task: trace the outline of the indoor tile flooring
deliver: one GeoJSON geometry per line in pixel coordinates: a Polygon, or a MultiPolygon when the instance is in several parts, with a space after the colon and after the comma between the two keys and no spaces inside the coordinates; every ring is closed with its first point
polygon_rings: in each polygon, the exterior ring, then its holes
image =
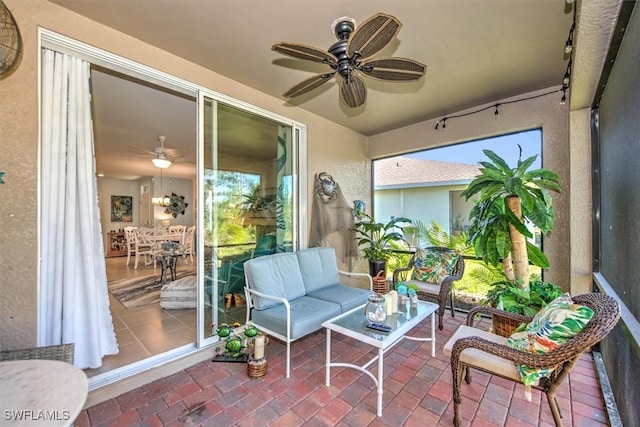
{"type": "MultiPolygon", "coordinates": [[[[376,393],[371,378],[354,369],[336,368],[331,369],[331,387],[325,387],[325,331],[318,331],[292,344],[292,374],[290,379],[284,378],[284,344],[272,339],[267,348],[268,372],[260,379],[249,379],[245,363],[203,362],[81,411],[75,426],[183,426],[187,425],[224,426],[452,426],[453,412],[450,365],[441,347],[464,320],[464,314],[455,317],[445,316],[445,329],[437,332],[436,358],[430,356],[430,344],[405,340],[385,355],[383,417],[376,417],[376,393]]],[[[525,400],[523,386],[475,371],[472,384],[462,386],[462,426],[553,426],[553,420],[545,396],[534,390],[532,402],[525,400]]],[[[565,426],[604,426],[608,424],[598,377],[592,355],[584,354],[557,395],[565,426]]],[[[368,346],[334,332],[332,336],[332,359],[350,362],[364,362],[373,355],[368,346]]],[[[424,336],[430,334],[430,323],[426,322],[413,334],[424,336]]]]}
{"type": "MultiPolygon", "coordinates": [[[[127,308],[110,294],[110,306],[119,348],[119,354],[105,357],[101,368],[84,370],[89,378],[112,370],[196,341],[196,309],[190,309],[164,310],[158,303],[137,307],[127,308]]],[[[161,268],[157,267],[140,265],[138,269],[133,269],[134,259],[126,266],[126,257],[106,258],[107,276],[109,281],[155,274],[160,275],[161,268]]],[[[245,312],[243,308],[239,309],[231,306],[231,310],[220,311],[220,321],[231,323],[239,319],[244,323],[245,312]]],[[[193,262],[187,263],[179,259],[177,271],[191,270],[195,273],[197,265],[193,262]]]]}

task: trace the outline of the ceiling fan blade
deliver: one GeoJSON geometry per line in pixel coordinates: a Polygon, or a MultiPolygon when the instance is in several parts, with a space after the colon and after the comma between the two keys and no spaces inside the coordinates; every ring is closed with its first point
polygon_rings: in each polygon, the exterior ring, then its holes
{"type": "Polygon", "coordinates": [[[314,76],[296,85],[287,91],[283,96],[286,97],[295,97],[306,93],[318,87],[330,79],[336,73],[334,72],[314,76]]]}
{"type": "Polygon", "coordinates": [[[337,62],[337,58],[329,52],[310,46],[299,44],[282,42],[273,45],[271,50],[290,56],[301,59],[330,64],[334,64],[337,62]]]}
{"type": "Polygon", "coordinates": [[[353,56],[355,52],[359,52],[361,58],[366,58],[382,50],[395,36],[399,31],[402,25],[398,19],[390,15],[382,13],[378,13],[364,22],[355,29],[348,40],[347,49],[347,53],[349,57],[353,56]]]}
{"type": "Polygon", "coordinates": [[[164,155],[169,158],[173,160],[176,160],[180,158],[184,157],[184,155],[183,151],[179,149],[165,148],[164,151],[164,155]]]}
{"type": "Polygon", "coordinates": [[[386,58],[363,61],[358,68],[366,75],[378,79],[388,81],[412,81],[417,80],[426,73],[426,66],[416,61],[410,59],[390,57],[386,58]]]}
{"type": "MultiPolygon", "coordinates": [[[[131,154],[138,156],[151,157],[149,158],[156,156],[156,152],[148,150],[137,146],[129,145],[128,148],[131,154]]],[[[123,153],[124,156],[129,155],[124,153],[123,153]]]]}
{"type": "Polygon", "coordinates": [[[366,100],[367,90],[363,81],[356,76],[351,75],[340,81],[340,98],[348,107],[355,108],[363,104],[366,100]]]}

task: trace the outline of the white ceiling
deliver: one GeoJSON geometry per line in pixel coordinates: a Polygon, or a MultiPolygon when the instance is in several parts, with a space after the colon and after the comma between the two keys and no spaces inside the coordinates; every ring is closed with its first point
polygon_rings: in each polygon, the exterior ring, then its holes
{"type": "MultiPolygon", "coordinates": [[[[411,1],[259,0],[197,0],[49,0],[85,16],[282,100],[283,104],[306,109],[367,136],[520,94],[560,85],[567,66],[568,57],[563,50],[573,19],[573,7],[560,0],[433,0],[411,1]],[[288,41],[326,49],[336,41],[330,27],[335,18],[349,16],[360,22],[379,11],[396,16],[404,24],[396,39],[374,57],[397,56],[417,60],[427,66],[427,73],[420,81],[412,83],[389,83],[364,77],[368,90],[367,102],[361,107],[351,110],[340,103],[335,79],[315,90],[289,102],[280,95],[299,82],[329,70],[328,66],[283,56],[271,50],[273,43],[288,41]]],[[[93,81],[96,106],[96,143],[135,145],[152,150],[159,134],[167,136],[166,147],[179,147],[189,152],[185,158],[195,158],[195,102],[102,74],[93,81]],[[189,128],[188,132],[170,134],[179,127],[189,128]],[[191,148],[183,147],[183,139],[191,143],[191,148]]],[[[126,153],[118,161],[123,164],[134,159],[126,153]]]]}

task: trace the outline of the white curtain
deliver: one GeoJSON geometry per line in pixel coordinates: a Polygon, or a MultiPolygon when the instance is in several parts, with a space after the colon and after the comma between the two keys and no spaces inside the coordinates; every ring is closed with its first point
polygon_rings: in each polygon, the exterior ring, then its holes
{"type": "Polygon", "coordinates": [[[40,345],[54,345],[64,343],[75,343],[75,366],[82,368],[96,368],[101,366],[103,356],[119,353],[109,305],[105,260],[100,226],[91,116],[90,72],[89,63],[62,53],[42,49],[42,124],[41,147],[41,263],[38,330],[40,345]]]}

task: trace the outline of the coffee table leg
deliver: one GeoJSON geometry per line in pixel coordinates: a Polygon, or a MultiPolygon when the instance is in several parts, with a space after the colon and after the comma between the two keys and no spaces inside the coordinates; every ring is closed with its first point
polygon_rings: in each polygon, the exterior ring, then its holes
{"type": "Polygon", "coordinates": [[[377,416],[380,417],[382,416],[383,386],[383,360],[384,352],[382,348],[378,348],[378,373],[377,396],[377,416]]]}
{"type": "Polygon", "coordinates": [[[434,311],[431,315],[431,356],[435,358],[435,349],[436,345],[435,332],[435,313],[434,311]]]}
{"type": "Polygon", "coordinates": [[[330,368],[331,346],[331,331],[330,329],[326,329],[326,334],[327,332],[326,339],[326,376],[325,383],[328,388],[330,385],[330,368]]]}

